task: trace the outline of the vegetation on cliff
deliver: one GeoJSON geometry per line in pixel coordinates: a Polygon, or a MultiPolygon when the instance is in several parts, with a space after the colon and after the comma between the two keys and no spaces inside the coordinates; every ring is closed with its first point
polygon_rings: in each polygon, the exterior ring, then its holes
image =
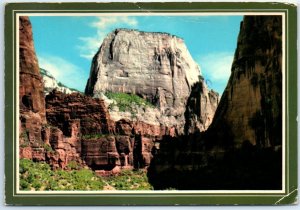
{"type": "Polygon", "coordinates": [[[43,162],[33,162],[32,160],[24,159],[20,159],[19,170],[20,186],[20,190],[33,191],[57,191],[66,190],[64,191],[73,190],[153,190],[153,187],[149,183],[145,170],[138,170],[134,171],[130,170],[124,170],[119,174],[106,177],[99,177],[90,169],[81,168],[74,162],[70,161],[68,165],[68,170],[52,170],[48,164],[43,162]]]}
{"type": "Polygon", "coordinates": [[[145,108],[146,107],[153,107],[155,106],[145,99],[138,96],[139,95],[123,93],[113,92],[106,92],[105,95],[110,99],[114,100],[117,103],[112,103],[111,105],[111,109],[113,106],[117,106],[121,112],[129,111],[130,112],[134,112],[133,108],[133,104],[134,105],[145,108]]]}

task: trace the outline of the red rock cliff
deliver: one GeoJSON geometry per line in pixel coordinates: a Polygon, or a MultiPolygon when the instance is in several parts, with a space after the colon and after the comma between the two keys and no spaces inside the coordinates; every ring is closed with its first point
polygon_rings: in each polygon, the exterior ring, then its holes
{"type": "Polygon", "coordinates": [[[35,53],[34,46],[31,24],[28,17],[20,16],[19,21],[19,71],[20,75],[19,79],[20,81],[19,92],[20,112],[23,113],[29,111],[31,111],[40,115],[42,123],[46,123],[45,112],[45,105],[43,89],[44,89],[42,78],[39,72],[38,60],[35,53]]]}

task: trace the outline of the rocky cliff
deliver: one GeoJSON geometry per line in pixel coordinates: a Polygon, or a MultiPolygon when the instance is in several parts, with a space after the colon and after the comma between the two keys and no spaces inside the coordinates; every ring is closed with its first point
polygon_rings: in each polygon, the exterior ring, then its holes
{"type": "Polygon", "coordinates": [[[44,86],[44,94],[46,95],[50,93],[51,91],[55,89],[61,92],[66,94],[70,94],[76,92],[80,92],[74,89],[70,88],[69,88],[64,85],[60,82],[55,79],[53,75],[48,71],[44,69],[40,68],[40,73],[42,77],[44,86]]]}
{"type": "MultiPolygon", "coordinates": [[[[183,40],[175,36],[165,33],[153,33],[124,29],[116,29],[105,38],[98,52],[93,59],[90,75],[89,79],[87,83],[85,93],[97,97],[103,93],[112,92],[118,92],[135,94],[149,101],[156,106],[156,109],[150,111],[154,117],[150,123],[177,127],[178,133],[184,133],[185,118],[184,114],[186,110],[187,101],[191,93],[193,85],[200,82],[206,88],[203,80],[199,82],[200,71],[198,66],[192,58],[183,40]]],[[[212,113],[201,109],[198,118],[204,118],[205,115],[209,115],[210,121],[213,117],[212,113]]],[[[208,121],[202,122],[198,121],[201,125],[197,126],[201,131],[207,129],[208,121]]],[[[204,98],[209,98],[208,90],[202,92],[204,98]]],[[[136,119],[142,122],[146,120],[142,117],[136,119]]],[[[211,106],[208,102],[205,106],[211,106]]],[[[141,112],[140,116],[146,115],[141,112]]],[[[201,101],[201,103],[206,103],[206,101],[201,101]]],[[[136,110],[137,114],[140,111],[136,110]]]]}
{"type": "Polygon", "coordinates": [[[216,113],[211,129],[213,133],[217,133],[221,144],[232,145],[236,147],[241,146],[243,142],[248,141],[253,145],[264,147],[274,147],[282,144],[282,21],[281,16],[245,16],[241,25],[237,46],[232,67],[232,72],[216,113]],[[230,142],[224,142],[221,138],[226,135],[231,137],[230,142]]]}
{"type": "Polygon", "coordinates": [[[26,113],[30,111],[39,115],[41,119],[41,123],[46,123],[45,112],[45,104],[44,99],[42,78],[39,72],[39,68],[37,58],[35,53],[33,40],[32,35],[32,27],[28,17],[20,16],[19,23],[19,72],[20,76],[19,78],[20,82],[19,91],[20,113],[26,113]]]}
{"type": "Polygon", "coordinates": [[[23,151],[25,151],[26,155],[38,160],[44,160],[45,156],[39,154],[44,152],[43,148],[40,147],[42,143],[42,128],[46,123],[45,100],[44,102],[43,85],[41,76],[39,73],[39,68],[37,58],[35,53],[33,40],[32,37],[32,31],[31,24],[28,17],[22,16],[19,19],[19,85],[19,89],[20,129],[20,153],[22,158],[23,151]]]}

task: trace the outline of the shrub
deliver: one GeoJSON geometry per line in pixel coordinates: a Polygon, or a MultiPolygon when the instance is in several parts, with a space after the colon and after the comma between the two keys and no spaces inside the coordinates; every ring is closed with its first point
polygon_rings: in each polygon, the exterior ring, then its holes
{"type": "Polygon", "coordinates": [[[37,163],[27,159],[21,159],[19,168],[20,174],[20,190],[82,190],[102,190],[104,185],[104,184],[101,178],[95,175],[93,171],[87,169],[75,170],[68,171],[60,170],[52,171],[49,165],[43,162],[37,163]]]}
{"type": "Polygon", "coordinates": [[[153,190],[153,187],[149,184],[148,179],[146,173],[146,171],[142,170],[138,170],[134,171],[130,170],[124,170],[119,174],[115,176],[106,177],[104,178],[107,183],[112,186],[117,190],[153,190]]]}
{"type": "Polygon", "coordinates": [[[68,164],[68,168],[72,170],[76,170],[80,168],[80,167],[76,161],[70,161],[68,164]]]}
{"type": "Polygon", "coordinates": [[[130,111],[128,112],[132,112],[134,111],[132,107],[134,104],[141,107],[153,107],[155,106],[145,99],[142,98],[134,94],[120,93],[107,92],[105,94],[108,98],[116,101],[116,104],[111,105],[114,106],[118,106],[118,107],[121,112],[130,111]]]}
{"type": "Polygon", "coordinates": [[[49,152],[53,152],[54,151],[50,145],[46,144],[43,145],[45,150],[49,152]]]}

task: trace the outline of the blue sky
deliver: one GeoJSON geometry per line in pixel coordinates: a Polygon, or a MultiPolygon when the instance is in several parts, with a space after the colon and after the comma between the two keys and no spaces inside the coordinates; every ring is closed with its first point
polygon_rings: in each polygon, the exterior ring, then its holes
{"type": "Polygon", "coordinates": [[[165,32],[176,35],[184,39],[187,46],[193,58],[199,65],[209,87],[217,91],[221,94],[226,86],[229,76],[234,53],[237,43],[237,37],[242,16],[96,16],[32,16],[30,19],[32,23],[35,47],[39,62],[40,67],[48,70],[61,82],[70,87],[83,91],[90,72],[91,59],[99,48],[104,37],[109,33],[116,28],[128,28],[151,32],[165,32]]]}

